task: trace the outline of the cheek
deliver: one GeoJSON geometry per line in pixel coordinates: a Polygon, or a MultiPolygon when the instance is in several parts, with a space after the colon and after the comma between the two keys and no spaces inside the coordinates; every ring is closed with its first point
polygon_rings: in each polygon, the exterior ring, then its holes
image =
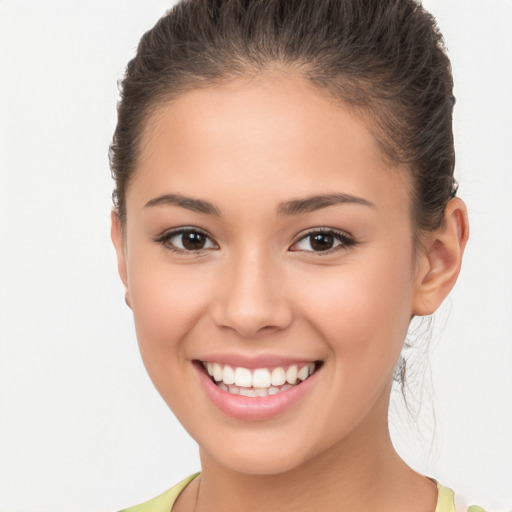
{"type": "Polygon", "coordinates": [[[309,323],[313,326],[335,356],[336,364],[344,366],[343,374],[357,372],[358,378],[374,372],[388,375],[394,367],[404,341],[411,316],[412,279],[411,260],[406,253],[399,262],[393,251],[382,251],[382,253],[375,252],[364,258],[347,258],[346,263],[337,267],[327,268],[323,275],[316,272],[307,288],[307,293],[296,291],[301,302],[308,305],[306,312],[309,323]]]}
{"type": "Polygon", "coordinates": [[[191,332],[199,323],[206,307],[205,299],[208,295],[207,285],[208,281],[197,269],[186,265],[181,266],[171,265],[154,258],[141,257],[133,257],[133,264],[129,268],[129,289],[138,341],[142,357],[150,375],[155,381],[162,372],[169,379],[169,370],[185,357],[183,349],[185,344],[187,333],[191,332]]]}

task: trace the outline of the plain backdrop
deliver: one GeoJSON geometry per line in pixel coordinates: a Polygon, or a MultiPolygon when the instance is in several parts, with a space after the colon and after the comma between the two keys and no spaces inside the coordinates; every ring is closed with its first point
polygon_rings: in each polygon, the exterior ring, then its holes
{"type": "MultiPolygon", "coordinates": [[[[125,306],[109,236],[111,182],[106,153],[115,124],[116,84],[140,37],[171,5],[161,0],[1,0],[0,13],[0,512],[86,512],[113,511],[151,498],[199,468],[197,449],[152,387],[139,358],[130,311],[125,306]]],[[[411,383],[412,409],[418,396],[424,396],[420,417],[408,414],[399,399],[392,415],[392,432],[401,455],[416,469],[437,479],[490,510],[512,510],[512,0],[431,0],[424,2],[438,20],[452,58],[457,100],[454,123],[460,196],[467,200],[472,232],[459,284],[435,319],[429,358],[411,383]]]]}

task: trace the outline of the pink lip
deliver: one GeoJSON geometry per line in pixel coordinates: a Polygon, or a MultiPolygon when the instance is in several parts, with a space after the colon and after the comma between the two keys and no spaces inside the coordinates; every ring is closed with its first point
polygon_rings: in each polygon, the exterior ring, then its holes
{"type": "Polygon", "coordinates": [[[307,379],[287,390],[275,395],[270,395],[266,397],[247,397],[234,394],[224,391],[214,383],[204,370],[201,363],[194,364],[202,385],[211,401],[224,413],[230,416],[241,420],[250,421],[264,420],[279,415],[298,402],[308,393],[315,384],[318,371],[317,371],[307,379]]]}

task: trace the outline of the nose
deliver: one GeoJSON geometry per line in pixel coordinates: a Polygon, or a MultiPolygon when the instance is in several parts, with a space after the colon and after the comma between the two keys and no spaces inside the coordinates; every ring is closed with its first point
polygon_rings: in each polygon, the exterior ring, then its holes
{"type": "Polygon", "coordinates": [[[222,274],[215,300],[211,309],[213,319],[218,327],[231,329],[244,338],[249,338],[284,329],[290,325],[293,319],[293,309],[284,285],[283,272],[279,265],[269,257],[256,251],[235,258],[227,265],[222,274]]]}

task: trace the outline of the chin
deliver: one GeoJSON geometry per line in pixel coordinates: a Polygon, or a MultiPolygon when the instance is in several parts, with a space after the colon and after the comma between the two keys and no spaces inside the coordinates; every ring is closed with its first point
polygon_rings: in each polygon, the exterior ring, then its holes
{"type": "Polygon", "coordinates": [[[210,454],[210,457],[214,458],[218,464],[234,472],[251,475],[276,475],[289,472],[295,469],[306,462],[294,456],[290,453],[279,454],[274,451],[267,451],[265,454],[260,451],[258,453],[247,452],[243,453],[238,452],[234,453],[224,453],[218,457],[217,454],[210,454]]]}
{"type": "Polygon", "coordinates": [[[308,446],[303,439],[294,439],[292,435],[274,437],[253,430],[252,435],[241,436],[226,436],[227,443],[219,443],[217,438],[209,443],[200,444],[201,458],[203,465],[209,465],[210,460],[214,465],[219,465],[231,471],[249,475],[276,475],[286,473],[301,467],[314,457],[317,451],[323,451],[318,446],[316,451],[314,446],[308,446]]]}

